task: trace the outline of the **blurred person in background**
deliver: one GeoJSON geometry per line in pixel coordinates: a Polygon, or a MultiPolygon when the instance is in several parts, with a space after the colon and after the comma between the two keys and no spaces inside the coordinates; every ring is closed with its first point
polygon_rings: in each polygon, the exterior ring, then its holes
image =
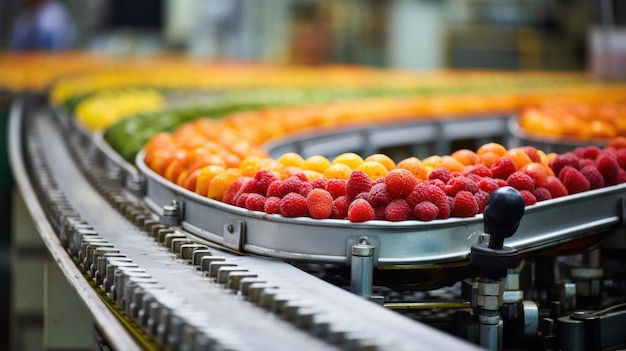
{"type": "Polygon", "coordinates": [[[56,1],[48,0],[26,0],[26,7],[17,18],[13,25],[10,41],[10,48],[17,51],[30,50],[59,50],[68,49],[72,47],[75,35],[75,28],[73,23],[70,18],[64,5],[56,1]]]}

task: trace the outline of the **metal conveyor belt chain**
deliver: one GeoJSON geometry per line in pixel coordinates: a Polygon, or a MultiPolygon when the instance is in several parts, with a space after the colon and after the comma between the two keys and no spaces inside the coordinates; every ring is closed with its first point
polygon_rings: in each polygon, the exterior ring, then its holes
{"type": "MultiPolygon", "coordinates": [[[[444,337],[434,330],[405,320],[391,312],[310,276],[283,262],[236,255],[174,227],[160,224],[156,215],[150,211],[127,190],[120,187],[103,168],[97,154],[80,145],[81,140],[73,134],[65,139],[79,167],[110,205],[135,226],[135,232],[125,234],[134,240],[148,240],[168,249],[166,255],[156,255],[162,265],[163,257],[170,257],[169,269],[164,273],[132,249],[132,245],[114,236],[101,234],[97,217],[83,218],[75,208],[76,197],[64,194],[71,185],[59,186],[52,168],[61,166],[47,163],[46,150],[42,148],[41,134],[30,132],[27,138],[31,174],[36,174],[36,187],[45,208],[45,212],[61,243],[84,276],[101,295],[102,299],[124,322],[145,349],[164,347],[174,350],[208,350],[212,349],[243,350],[256,349],[258,341],[247,332],[245,323],[237,325],[215,317],[224,311],[224,295],[227,304],[264,317],[249,323],[255,326],[267,319],[292,326],[292,331],[277,334],[277,341],[289,334],[287,349],[300,342],[306,342],[300,349],[391,350],[415,349],[415,338],[405,331],[411,327],[417,333],[434,334],[428,344],[444,337]],[[184,270],[180,283],[193,282],[191,289],[183,290],[164,277],[170,275],[170,269],[175,275],[184,270]],[[368,318],[364,320],[359,314],[343,313],[347,310],[358,310],[364,314],[379,313],[382,320],[368,318]],[[337,301],[329,303],[318,291],[330,291],[343,308],[337,308],[337,301]],[[198,298],[204,299],[203,306],[215,307],[219,310],[196,308],[198,298]],[[213,304],[207,300],[216,296],[220,298],[213,304]],[[387,321],[390,326],[382,327],[380,321],[387,321]],[[293,281],[303,284],[295,289],[293,281]],[[202,289],[194,290],[200,284],[205,284],[202,289]],[[287,279],[278,276],[285,271],[287,279]],[[196,277],[189,279],[190,271],[196,277]],[[293,333],[297,329],[306,333],[293,333]]],[[[445,345],[473,349],[471,345],[445,337],[445,345]]],[[[262,335],[270,343],[273,335],[262,335]]]]}

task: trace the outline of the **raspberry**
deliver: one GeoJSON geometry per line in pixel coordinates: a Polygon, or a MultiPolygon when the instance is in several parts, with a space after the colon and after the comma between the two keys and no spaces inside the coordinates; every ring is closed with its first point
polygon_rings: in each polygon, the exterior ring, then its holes
{"type": "Polygon", "coordinates": [[[398,168],[389,172],[385,177],[385,183],[390,194],[394,198],[406,197],[412,192],[414,188],[417,183],[417,180],[413,174],[407,169],[398,168]]]}
{"type": "Polygon", "coordinates": [[[508,186],[508,184],[506,180],[504,179],[495,179],[496,182],[499,188],[500,187],[508,186]]]}
{"type": "Polygon", "coordinates": [[[280,204],[280,214],[285,217],[302,217],[307,215],[308,211],[306,198],[298,193],[292,192],[287,194],[281,199],[280,204]]]}
{"type": "Polygon", "coordinates": [[[591,166],[596,167],[597,165],[595,161],[596,160],[586,159],[581,159],[579,165],[580,163],[580,169],[585,168],[583,167],[591,166]]]}
{"type": "Polygon", "coordinates": [[[474,216],[478,213],[479,207],[477,202],[472,193],[468,191],[462,190],[457,193],[454,198],[452,208],[452,214],[457,217],[470,217],[474,216]]]}
{"type": "Polygon", "coordinates": [[[236,205],[237,196],[239,193],[239,191],[247,181],[253,179],[249,177],[239,177],[226,188],[223,194],[222,199],[223,202],[232,205],[236,205]]]}
{"type": "Polygon", "coordinates": [[[548,165],[553,169],[555,175],[559,175],[559,174],[563,167],[570,166],[576,169],[580,169],[580,163],[579,159],[575,154],[571,152],[567,152],[567,153],[559,155],[548,165]]]}
{"type": "Polygon", "coordinates": [[[419,182],[414,188],[410,194],[405,198],[410,207],[414,207],[421,202],[426,201],[430,201],[430,196],[429,187],[435,186],[425,182],[419,182]]]}
{"type": "Polygon", "coordinates": [[[317,219],[325,219],[330,217],[332,213],[333,205],[333,199],[329,192],[323,189],[315,188],[309,192],[306,198],[306,202],[308,211],[311,217],[317,219]]]}
{"type": "Polygon", "coordinates": [[[298,177],[294,175],[281,182],[278,189],[280,196],[283,197],[290,193],[300,193],[300,189],[302,185],[302,180],[298,177]]]}
{"type": "Polygon", "coordinates": [[[375,214],[374,210],[370,204],[366,200],[360,199],[355,199],[350,205],[348,209],[348,218],[350,222],[363,222],[375,219],[375,214]]]}
{"type": "Polygon", "coordinates": [[[609,143],[609,147],[615,148],[617,150],[621,149],[626,148],[626,137],[622,136],[620,136],[613,138],[609,143]]]}
{"type": "Polygon", "coordinates": [[[535,204],[537,201],[536,197],[533,194],[533,193],[527,190],[521,190],[520,192],[524,200],[525,206],[527,206],[535,204]]]}
{"type": "Polygon", "coordinates": [[[547,188],[543,187],[536,187],[534,191],[532,192],[538,202],[547,200],[552,199],[552,196],[550,192],[547,188]]]}
{"type": "Polygon", "coordinates": [[[437,218],[439,213],[439,209],[436,205],[429,201],[423,201],[418,204],[414,207],[413,214],[418,220],[425,221],[431,221],[437,218]]]}
{"type": "Polygon", "coordinates": [[[585,148],[586,147],[576,147],[572,152],[580,159],[584,158],[585,148]]]}
{"type": "Polygon", "coordinates": [[[490,194],[494,191],[499,188],[499,186],[497,182],[493,179],[491,178],[485,177],[483,178],[477,182],[478,189],[486,192],[490,194]]]}
{"type": "Polygon", "coordinates": [[[483,164],[477,164],[475,165],[467,166],[463,172],[462,174],[464,175],[475,174],[481,177],[488,177],[492,178],[493,177],[493,173],[490,168],[489,168],[483,164]]]}
{"type": "Polygon", "coordinates": [[[263,195],[255,193],[252,193],[247,196],[245,203],[245,208],[249,210],[256,211],[264,211],[266,199],[263,195]]]}
{"type": "Polygon", "coordinates": [[[235,200],[237,202],[235,203],[237,207],[246,208],[245,203],[247,199],[247,197],[251,194],[249,193],[241,193],[238,195],[237,196],[235,200]]]}
{"type": "Polygon", "coordinates": [[[369,202],[370,202],[370,196],[369,192],[364,192],[360,193],[356,196],[355,195],[354,199],[363,199],[369,202]]]}
{"type": "Polygon", "coordinates": [[[315,189],[315,188],[327,190],[328,180],[327,178],[317,178],[311,182],[312,187],[315,189]]]}
{"type": "Polygon", "coordinates": [[[430,184],[434,185],[438,187],[445,193],[446,189],[446,185],[442,180],[438,179],[434,179],[432,180],[431,180],[426,181],[430,184]]]}
{"type": "Polygon", "coordinates": [[[346,195],[346,190],[347,180],[343,179],[336,179],[332,178],[334,179],[328,179],[328,181],[326,189],[333,197],[333,199],[336,199],[341,196],[346,195]]]}
{"type": "Polygon", "coordinates": [[[431,180],[438,179],[442,181],[443,183],[447,183],[453,176],[452,172],[446,168],[442,167],[441,167],[432,171],[429,175],[428,179],[431,180]]]}
{"type": "Polygon", "coordinates": [[[476,182],[467,177],[463,176],[459,176],[451,179],[446,185],[446,193],[451,196],[455,196],[459,191],[468,191],[471,193],[475,193],[478,189],[476,182]]]}
{"type": "Polygon", "coordinates": [[[598,171],[603,175],[604,181],[605,186],[610,186],[618,184],[619,176],[619,171],[620,167],[617,161],[611,157],[606,155],[601,155],[597,160],[597,167],[598,171]]]}
{"type": "Polygon", "coordinates": [[[437,217],[439,219],[446,219],[450,217],[451,215],[451,206],[447,196],[446,196],[442,198],[433,199],[432,201],[437,207],[439,211],[437,217]]]}
{"type": "Polygon", "coordinates": [[[583,174],[575,168],[571,166],[564,166],[559,174],[559,178],[567,190],[569,194],[573,194],[582,192],[586,191],[590,189],[590,184],[583,174]]]}
{"type": "Polygon", "coordinates": [[[596,189],[604,187],[604,179],[602,175],[595,166],[586,166],[581,168],[580,173],[589,181],[590,185],[590,189],[596,189]]]}
{"type": "Polygon", "coordinates": [[[511,158],[507,156],[503,156],[497,161],[492,165],[491,169],[494,178],[506,179],[517,170],[517,168],[514,162],[511,158]]]}
{"type": "Polygon", "coordinates": [[[619,184],[626,183],[626,170],[622,169],[619,170],[618,182],[619,184]]]}
{"type": "Polygon", "coordinates": [[[378,220],[385,220],[385,210],[387,206],[385,205],[378,205],[374,207],[375,219],[378,220]]]}
{"type": "Polygon", "coordinates": [[[337,197],[333,202],[333,210],[331,216],[331,218],[342,219],[346,218],[348,214],[348,209],[350,205],[350,201],[347,196],[348,195],[344,195],[337,197]]]}
{"type": "Polygon", "coordinates": [[[265,195],[267,194],[267,190],[269,186],[273,181],[278,180],[275,174],[270,171],[265,169],[261,169],[255,174],[254,178],[257,182],[257,192],[260,194],[265,195]]]}
{"type": "Polygon", "coordinates": [[[358,170],[356,170],[351,173],[346,185],[346,192],[349,198],[353,199],[359,194],[363,192],[367,192],[372,188],[373,182],[365,172],[358,170]]]}
{"type": "Polygon", "coordinates": [[[270,197],[266,199],[264,206],[264,212],[268,214],[279,214],[280,212],[280,205],[281,199],[278,197],[273,196],[275,197],[270,197]]]}
{"type": "Polygon", "coordinates": [[[478,205],[478,213],[482,213],[488,202],[490,195],[487,191],[480,190],[475,193],[474,194],[474,198],[475,198],[478,205]]]}
{"type": "Polygon", "coordinates": [[[521,171],[516,171],[507,178],[507,184],[512,187],[518,190],[525,190],[532,191],[535,187],[535,182],[532,177],[525,173],[521,171]]]}
{"type": "Polygon", "coordinates": [[[308,194],[313,188],[311,183],[307,181],[306,182],[302,182],[298,192],[301,195],[306,197],[308,194]]]}
{"type": "Polygon", "coordinates": [[[385,211],[385,219],[394,222],[403,221],[408,219],[412,213],[412,212],[405,199],[398,198],[393,200],[386,206],[385,211]]]}
{"type": "Polygon", "coordinates": [[[616,160],[620,166],[623,170],[626,170],[626,149],[618,149],[616,153],[616,160]]]}
{"type": "Polygon", "coordinates": [[[554,176],[548,176],[547,179],[546,187],[549,191],[552,197],[552,198],[556,198],[568,195],[568,192],[566,188],[559,178],[558,178],[554,176]]]}
{"type": "Polygon", "coordinates": [[[305,173],[301,172],[297,172],[291,175],[292,176],[296,177],[301,180],[299,181],[305,182],[309,181],[305,173]]]}
{"type": "Polygon", "coordinates": [[[282,196],[279,190],[282,183],[282,181],[278,180],[276,180],[269,184],[266,195],[267,198],[273,197],[276,197],[281,198],[282,196]]]}
{"type": "Polygon", "coordinates": [[[371,187],[369,194],[369,201],[372,206],[375,207],[378,205],[387,205],[391,200],[391,196],[388,191],[386,185],[383,183],[376,183],[371,187]]]}
{"type": "Polygon", "coordinates": [[[583,150],[582,158],[594,160],[598,158],[602,152],[601,149],[596,146],[589,146],[583,150]]]}
{"type": "MultiPolygon", "coordinates": [[[[465,175],[465,176],[473,181],[477,183],[479,181],[483,178],[483,177],[477,174],[469,173],[471,174],[465,175]]],[[[463,176],[463,174],[460,175],[463,176]]]]}

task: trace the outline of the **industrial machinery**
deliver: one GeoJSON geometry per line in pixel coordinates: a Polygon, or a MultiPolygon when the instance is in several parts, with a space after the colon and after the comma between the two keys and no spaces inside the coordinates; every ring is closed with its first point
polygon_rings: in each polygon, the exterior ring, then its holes
{"type": "MultiPolygon", "coordinates": [[[[218,203],[169,183],[143,165],[141,154],[134,165],[125,161],[108,147],[100,135],[86,132],[69,116],[49,106],[42,95],[18,97],[11,110],[11,161],[18,186],[48,250],[90,310],[103,344],[119,350],[144,349],[191,350],[374,350],[471,349],[586,350],[625,348],[626,288],[623,253],[626,248],[624,229],[626,185],[622,184],[543,202],[525,209],[519,191],[503,187],[492,195],[484,215],[429,222],[410,221],[399,223],[373,221],[365,223],[272,216],[218,203]]],[[[307,135],[266,145],[270,154],[297,150],[301,155],[407,146],[416,151],[428,144],[440,152],[449,151],[453,140],[492,137],[509,140],[506,116],[487,117],[345,130],[320,135],[307,135]]]]}

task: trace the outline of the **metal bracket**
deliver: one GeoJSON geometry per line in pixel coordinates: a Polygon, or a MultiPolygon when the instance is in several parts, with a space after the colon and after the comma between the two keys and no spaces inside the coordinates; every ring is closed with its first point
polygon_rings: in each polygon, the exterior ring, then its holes
{"type": "Polygon", "coordinates": [[[224,225],[223,230],[223,241],[224,245],[229,248],[234,249],[241,252],[243,249],[245,230],[245,222],[238,220],[227,220],[224,225]]]}

